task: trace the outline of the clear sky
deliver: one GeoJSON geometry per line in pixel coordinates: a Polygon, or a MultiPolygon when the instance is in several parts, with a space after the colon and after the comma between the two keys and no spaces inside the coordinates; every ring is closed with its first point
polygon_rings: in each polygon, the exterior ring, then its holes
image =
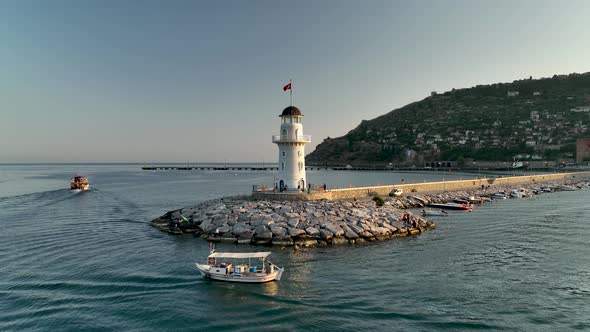
{"type": "Polygon", "coordinates": [[[312,135],[313,143],[307,146],[308,153],[325,138],[344,135],[365,119],[371,119],[438,91],[525,78],[590,71],[590,1],[376,1],[279,1],[170,1],[0,0],[0,162],[140,162],[177,161],[206,162],[275,161],[279,153],[270,136],[279,132],[279,114],[289,103],[289,95],[281,89],[293,77],[293,101],[304,112],[304,133],[312,135]]]}

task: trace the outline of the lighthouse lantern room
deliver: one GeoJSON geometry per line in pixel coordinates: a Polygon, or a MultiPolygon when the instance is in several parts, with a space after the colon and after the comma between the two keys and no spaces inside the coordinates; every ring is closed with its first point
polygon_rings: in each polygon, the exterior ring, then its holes
{"type": "Polygon", "coordinates": [[[278,171],[275,184],[275,189],[280,192],[287,191],[304,191],[307,184],[305,166],[305,154],[304,150],[305,144],[311,143],[311,136],[303,134],[302,120],[303,116],[301,112],[297,107],[291,106],[285,108],[280,116],[281,120],[280,135],[274,135],[271,140],[279,146],[278,171]]]}

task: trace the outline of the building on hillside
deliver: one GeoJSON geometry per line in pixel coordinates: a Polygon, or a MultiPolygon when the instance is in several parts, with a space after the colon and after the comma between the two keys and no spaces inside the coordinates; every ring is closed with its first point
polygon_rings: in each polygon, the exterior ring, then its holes
{"type": "Polygon", "coordinates": [[[576,161],[579,162],[590,160],[590,138],[578,138],[576,142],[576,161]]]}
{"type": "Polygon", "coordinates": [[[586,113],[590,112],[590,106],[577,106],[576,108],[572,108],[570,111],[572,112],[579,113],[581,112],[586,113]]]}
{"type": "Polygon", "coordinates": [[[507,94],[508,97],[514,97],[519,96],[519,91],[508,91],[507,94]]]}

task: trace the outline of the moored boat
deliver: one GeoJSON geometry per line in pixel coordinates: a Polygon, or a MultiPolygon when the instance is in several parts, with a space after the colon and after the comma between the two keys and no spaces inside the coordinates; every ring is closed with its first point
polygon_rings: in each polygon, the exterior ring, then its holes
{"type": "Polygon", "coordinates": [[[430,203],[432,204],[428,204],[428,207],[444,209],[461,210],[471,211],[474,207],[467,205],[463,204],[451,203],[440,203],[442,204],[436,203],[430,203]]]}
{"type": "Polygon", "coordinates": [[[88,190],[90,189],[88,179],[84,176],[74,176],[70,181],[70,189],[79,191],[82,190],[88,190]]]}
{"type": "Polygon", "coordinates": [[[212,280],[247,283],[263,283],[273,281],[279,281],[285,269],[279,267],[267,260],[271,252],[232,253],[215,252],[213,249],[208,257],[207,264],[195,264],[200,273],[205,277],[212,280]]]}
{"type": "Polygon", "coordinates": [[[568,185],[559,185],[558,188],[558,190],[563,191],[575,191],[576,189],[575,187],[568,185]]]}

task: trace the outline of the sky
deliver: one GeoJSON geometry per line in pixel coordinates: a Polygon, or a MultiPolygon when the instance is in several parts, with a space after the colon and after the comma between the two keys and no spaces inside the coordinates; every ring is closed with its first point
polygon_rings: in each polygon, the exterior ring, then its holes
{"type": "Polygon", "coordinates": [[[42,162],[275,162],[279,152],[270,137],[279,133],[279,115],[289,103],[289,94],[281,89],[293,78],[293,104],[302,110],[304,133],[312,136],[312,143],[306,146],[307,154],[327,137],[340,137],[362,122],[438,92],[484,84],[590,71],[590,31],[588,20],[590,1],[457,1],[332,0],[312,1],[247,1],[53,0],[0,0],[0,163],[42,162]]]}

